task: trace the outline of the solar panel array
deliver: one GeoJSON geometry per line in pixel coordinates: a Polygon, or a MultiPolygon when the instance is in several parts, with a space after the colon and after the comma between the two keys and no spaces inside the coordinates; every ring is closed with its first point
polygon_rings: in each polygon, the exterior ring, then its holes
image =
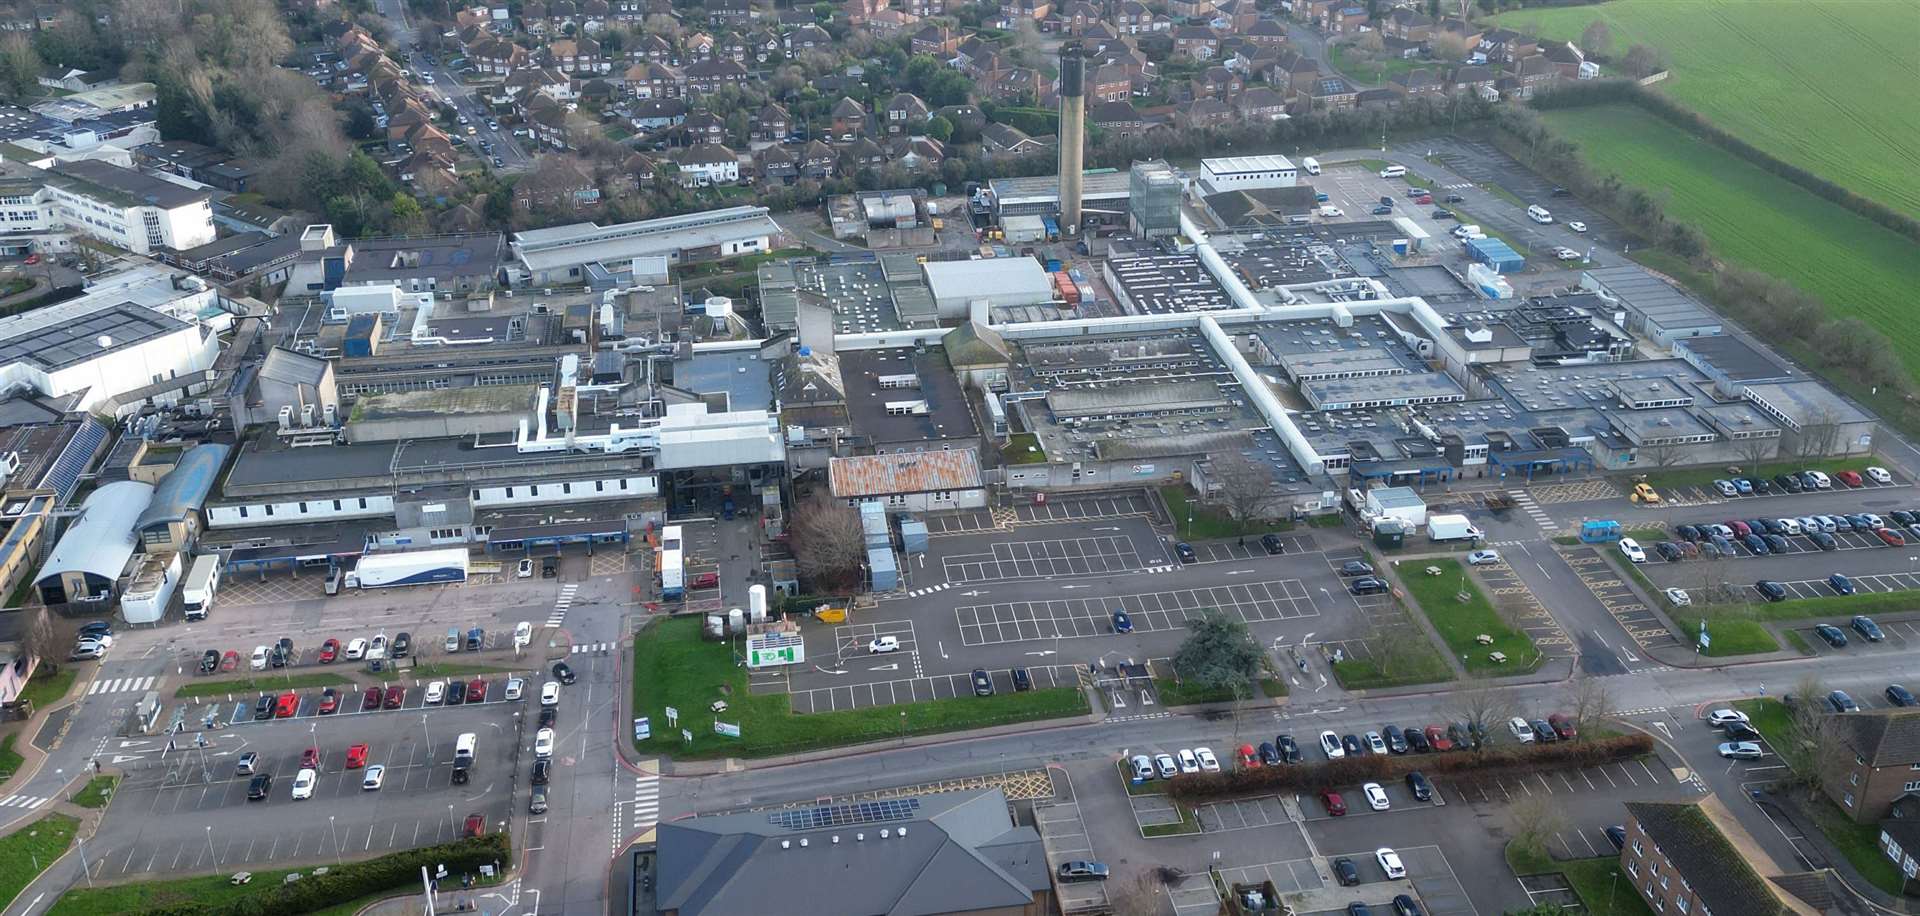
{"type": "Polygon", "coordinates": [[[905,798],[780,810],[769,813],[769,821],[774,825],[798,831],[910,820],[914,818],[920,804],[918,798],[905,798]]]}

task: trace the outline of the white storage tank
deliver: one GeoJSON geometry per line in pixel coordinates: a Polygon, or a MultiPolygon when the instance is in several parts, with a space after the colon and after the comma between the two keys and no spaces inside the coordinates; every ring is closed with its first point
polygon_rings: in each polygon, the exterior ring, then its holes
{"type": "Polygon", "coordinates": [[[728,633],[736,635],[744,633],[746,629],[746,614],[741,608],[733,608],[728,613],[728,633]]]}
{"type": "Polygon", "coordinates": [[[749,604],[750,622],[755,623],[764,623],[768,612],[767,603],[766,586],[762,584],[756,584],[749,587],[749,604]]]}
{"type": "Polygon", "coordinates": [[[725,635],[725,623],[722,615],[716,613],[706,615],[704,623],[704,637],[711,639],[722,639],[725,635]]]}
{"type": "Polygon", "coordinates": [[[730,297],[720,296],[712,296],[705,300],[705,315],[710,318],[723,318],[732,314],[732,301],[730,297]]]}

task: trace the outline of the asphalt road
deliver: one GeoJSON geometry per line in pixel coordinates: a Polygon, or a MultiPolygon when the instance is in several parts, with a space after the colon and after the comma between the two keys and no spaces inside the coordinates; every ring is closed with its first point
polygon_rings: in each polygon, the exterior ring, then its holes
{"type": "Polygon", "coordinates": [[[466,135],[467,142],[476,144],[473,154],[482,155],[476,143],[483,139],[493,144],[493,152],[485,158],[500,157],[505,172],[529,168],[536,150],[530,141],[514,137],[510,130],[489,128],[487,118],[491,116],[472,87],[460,81],[458,74],[446,67],[444,57],[437,57],[434,65],[428,66],[420,55],[404,50],[411,47],[416,39],[417,29],[408,18],[404,0],[378,0],[377,10],[388,20],[394,42],[402,51],[408,66],[415,74],[430,73],[436,81],[431,86],[417,81],[415,86],[429,93],[441,96],[471,120],[475,132],[466,135]]]}

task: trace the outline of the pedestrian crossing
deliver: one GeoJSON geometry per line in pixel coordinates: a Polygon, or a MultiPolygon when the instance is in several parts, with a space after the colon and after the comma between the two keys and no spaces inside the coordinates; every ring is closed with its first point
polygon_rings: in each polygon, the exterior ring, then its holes
{"type": "Polygon", "coordinates": [[[8,807],[33,809],[37,808],[51,800],[51,797],[28,796],[17,794],[0,799],[0,808],[8,807]]]}
{"type": "Polygon", "coordinates": [[[952,583],[943,583],[938,585],[912,590],[906,594],[910,597],[916,597],[934,593],[948,589],[952,587],[952,583]]]}
{"type": "Polygon", "coordinates": [[[556,628],[561,626],[579,588],[577,583],[562,586],[555,603],[554,608],[547,621],[546,626],[556,628]]]}
{"type": "Polygon", "coordinates": [[[1555,526],[1552,519],[1538,504],[1530,493],[1524,490],[1511,489],[1506,492],[1524,512],[1544,530],[1553,530],[1555,526]]]}
{"type": "MultiPolygon", "coordinates": [[[[659,820],[659,775],[643,774],[635,777],[635,789],[631,804],[632,812],[632,835],[643,833],[656,825],[659,820]]],[[[614,809],[612,843],[614,854],[618,855],[628,842],[629,834],[626,827],[625,809],[630,806],[616,803],[614,809]]]]}
{"type": "Polygon", "coordinates": [[[1173,571],[1177,568],[1174,564],[1151,566],[1143,568],[1142,572],[1149,574],[1164,573],[1173,571]]]}
{"type": "Polygon", "coordinates": [[[1469,182],[1453,182],[1439,185],[1440,188],[1448,190],[1459,190],[1468,189],[1474,187],[1473,183],[1469,182]]]}
{"type": "Polygon", "coordinates": [[[157,679],[155,676],[110,679],[102,678],[96,679],[88,689],[87,695],[92,695],[143,691],[152,689],[157,679]]]}
{"type": "Polygon", "coordinates": [[[614,643],[608,642],[574,644],[570,649],[570,654],[589,654],[610,651],[616,647],[614,643]]]}

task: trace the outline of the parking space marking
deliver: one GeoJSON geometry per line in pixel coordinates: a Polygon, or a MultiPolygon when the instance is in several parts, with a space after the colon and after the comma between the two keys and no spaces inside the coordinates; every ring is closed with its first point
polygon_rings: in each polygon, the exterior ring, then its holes
{"type": "Polygon", "coordinates": [[[1167,896],[1176,916],[1212,916],[1220,911],[1220,899],[1211,873],[1185,875],[1179,882],[1166,885],[1167,896]]]}
{"type": "MultiPolygon", "coordinates": [[[[949,673],[795,690],[790,694],[793,711],[803,714],[875,706],[884,706],[973,694],[970,671],[949,673]]],[[[1084,666],[1078,665],[1026,666],[1033,690],[1079,685],[1084,666]]],[[[1011,668],[988,670],[996,692],[1014,692],[1014,685],[1011,668]]]]}
{"type": "Polygon", "coordinates": [[[1142,564],[1130,538],[1125,536],[1099,536],[1086,538],[997,542],[992,544],[990,553],[956,555],[942,560],[946,582],[956,584],[1111,574],[1137,571],[1142,564]]]}
{"type": "Polygon", "coordinates": [[[1299,579],[1269,581],[1149,593],[966,606],[954,609],[964,645],[979,646],[1018,642],[1114,635],[1113,611],[1126,611],[1135,633],[1178,629],[1206,608],[1218,608],[1238,615],[1248,623],[1315,617],[1321,612],[1299,579]]]}
{"type": "Polygon", "coordinates": [[[1545,657],[1569,657],[1576,654],[1570,639],[1552,614],[1537,598],[1526,584],[1503,561],[1490,566],[1476,567],[1478,574],[1489,590],[1497,607],[1506,602],[1512,602],[1518,605],[1517,615],[1519,623],[1545,657]]]}
{"type": "Polygon", "coordinates": [[[1269,880],[1273,882],[1276,889],[1281,895],[1321,889],[1324,885],[1317,863],[1311,859],[1296,859],[1260,864],[1217,869],[1217,873],[1231,886],[1235,884],[1256,884],[1269,880]]]}
{"type": "MultiPolygon", "coordinates": [[[[1056,872],[1062,864],[1069,861],[1097,859],[1090,835],[1077,802],[1036,803],[1034,807],[1035,825],[1042,837],[1050,871],[1056,872]]],[[[1104,911],[1110,903],[1103,881],[1059,884],[1059,902],[1063,913],[1104,911]]]]}
{"type": "Polygon", "coordinates": [[[1540,795],[1552,796],[1615,790],[1623,784],[1633,787],[1662,785],[1662,781],[1641,759],[1578,769],[1574,773],[1584,777],[1576,783],[1567,773],[1557,773],[1558,781],[1549,781],[1543,774],[1535,773],[1528,777],[1476,776],[1440,777],[1435,781],[1454,786],[1456,795],[1481,802],[1503,802],[1513,798],[1540,795]]]}
{"type": "Polygon", "coordinates": [[[1194,812],[1203,833],[1215,833],[1262,828],[1291,822],[1278,796],[1259,796],[1259,797],[1211,803],[1197,807],[1194,812]]]}
{"type": "Polygon", "coordinates": [[[1680,641],[1659,619],[1658,615],[1644,604],[1625,583],[1595,548],[1583,547],[1559,548],[1563,559],[1642,650],[1680,645],[1680,641]]]}
{"type": "Polygon", "coordinates": [[[1049,497],[1046,502],[1021,504],[1014,507],[1016,524],[1046,524],[1086,520],[1153,516],[1152,507],[1145,495],[1137,491],[1112,495],[1092,495],[1077,497],[1049,497]]]}

